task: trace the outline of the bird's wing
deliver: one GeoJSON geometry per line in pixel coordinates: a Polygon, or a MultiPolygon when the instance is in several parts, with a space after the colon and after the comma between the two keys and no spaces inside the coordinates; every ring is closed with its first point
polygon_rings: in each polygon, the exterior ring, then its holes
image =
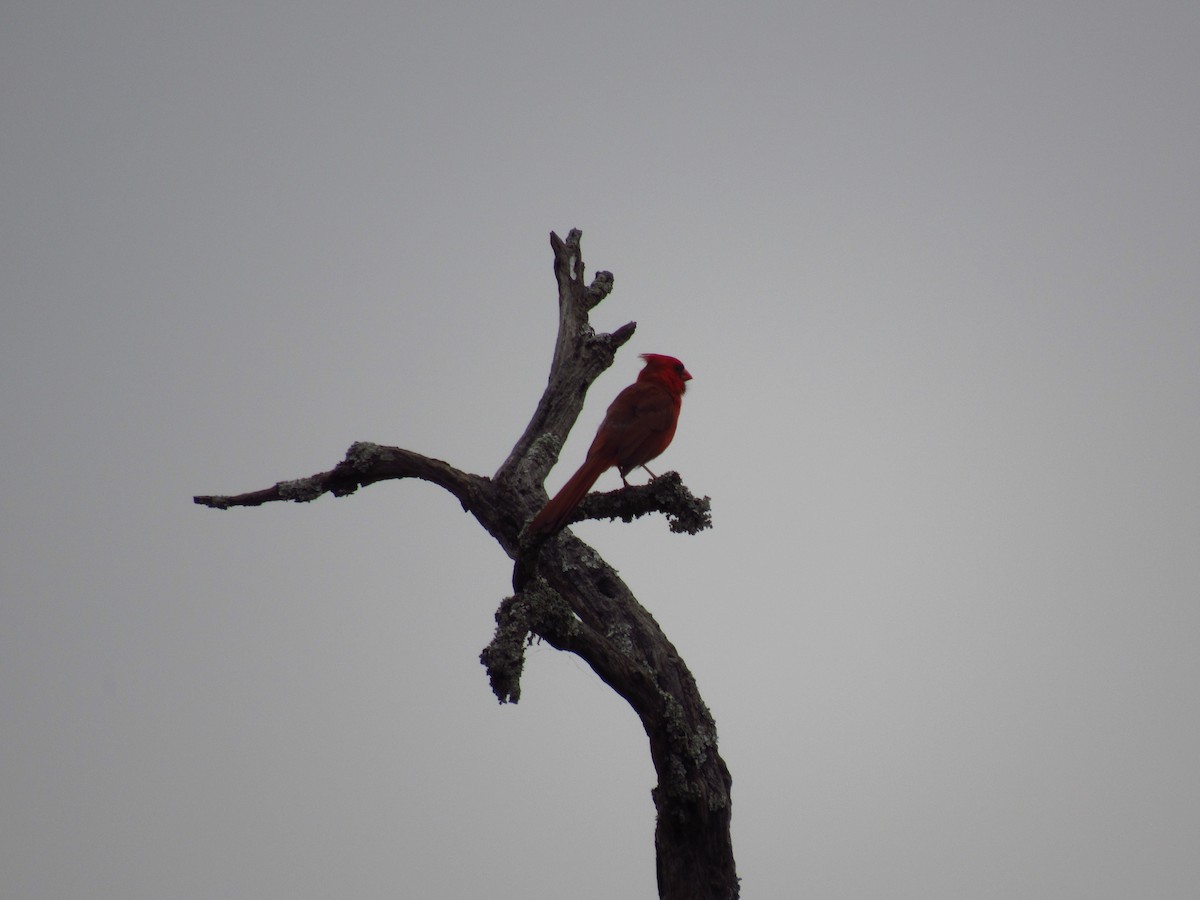
{"type": "Polygon", "coordinates": [[[678,400],[662,385],[640,381],[623,390],[610,406],[589,452],[589,456],[600,453],[620,467],[623,474],[655,458],[666,448],[674,434],[679,408],[678,400]]]}

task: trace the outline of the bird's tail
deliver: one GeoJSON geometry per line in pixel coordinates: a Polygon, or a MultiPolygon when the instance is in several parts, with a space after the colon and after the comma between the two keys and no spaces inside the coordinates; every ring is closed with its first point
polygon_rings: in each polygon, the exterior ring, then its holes
{"type": "Polygon", "coordinates": [[[580,468],[563,486],[559,491],[533,519],[528,527],[528,534],[548,536],[561,529],[566,523],[572,513],[602,473],[614,463],[597,454],[585,460],[580,468]]]}

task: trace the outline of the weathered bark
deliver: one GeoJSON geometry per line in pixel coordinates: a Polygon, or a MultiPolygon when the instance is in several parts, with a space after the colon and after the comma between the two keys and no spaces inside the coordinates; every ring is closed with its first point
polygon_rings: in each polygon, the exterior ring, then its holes
{"type": "MultiPolygon", "coordinates": [[[[196,496],[195,503],[224,509],[281,500],[308,502],[327,492],[342,497],[379,480],[418,478],[438,484],[455,496],[515,561],[515,593],[500,602],[495,637],[480,656],[499,702],[518,702],[525,646],[533,636],[580,657],[636,711],[647,734],[658,783],[652,794],[657,810],[656,850],[659,896],[671,900],[733,900],[739,893],[730,837],[730,775],[717,750],[716,726],[685,663],[647,610],[642,607],[616,573],[592,548],[565,531],[536,547],[522,541],[522,529],[547,500],[543,482],[582,409],[587,390],[637,328],[631,322],[609,334],[596,334],[589,325],[588,312],[612,291],[612,275],[602,271],[586,286],[577,229],[564,240],[551,233],[559,301],[559,329],[547,387],[529,424],[492,478],[459,471],[448,463],[399,448],[356,442],[333,470],[237,496],[196,496]]],[[[694,533],[710,526],[708,499],[694,497],[671,472],[649,484],[586,497],[573,520],[604,517],[628,519],[657,511],[666,513],[673,531],[694,533]]]]}

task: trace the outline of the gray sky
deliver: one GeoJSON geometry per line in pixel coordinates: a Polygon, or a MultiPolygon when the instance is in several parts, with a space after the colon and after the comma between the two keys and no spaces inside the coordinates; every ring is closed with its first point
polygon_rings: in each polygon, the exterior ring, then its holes
{"type": "Polygon", "coordinates": [[[661,462],[714,501],[715,529],[694,539],[670,535],[661,520],[579,527],[626,579],[683,653],[714,713],[734,780],[734,837],[745,898],[1193,898],[1200,884],[1200,352],[1199,6],[1194,2],[579,4],[38,2],[0,9],[0,401],[4,496],[0,563],[0,891],[7,900],[394,897],[653,897],[653,771],[637,718],[575,658],[533,647],[519,707],[498,707],[477,659],[509,583],[509,561],[449,496],[424,483],[382,484],[349,499],[220,513],[191,505],[191,494],[248,491],[331,467],[355,439],[400,444],[488,475],[501,463],[543,389],[556,319],[547,231],[582,227],[587,265],[614,271],[617,290],[592,316],[601,331],[637,319],[638,335],[596,387],[551,486],[573,471],[609,399],[636,375],[638,351],[677,354],[694,374],[675,443],[661,462]]]}

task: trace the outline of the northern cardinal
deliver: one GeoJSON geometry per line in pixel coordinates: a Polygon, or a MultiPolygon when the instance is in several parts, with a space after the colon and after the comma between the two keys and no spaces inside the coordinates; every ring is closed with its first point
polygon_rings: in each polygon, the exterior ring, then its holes
{"type": "Polygon", "coordinates": [[[609,407],[581,467],[534,518],[529,525],[529,533],[548,535],[561,529],[573,511],[601,474],[610,467],[616,466],[625,485],[628,473],[656,458],[667,448],[673,439],[687,382],[692,376],[678,359],[660,354],[641,354],[646,363],[635,383],[621,391],[609,407]]]}

